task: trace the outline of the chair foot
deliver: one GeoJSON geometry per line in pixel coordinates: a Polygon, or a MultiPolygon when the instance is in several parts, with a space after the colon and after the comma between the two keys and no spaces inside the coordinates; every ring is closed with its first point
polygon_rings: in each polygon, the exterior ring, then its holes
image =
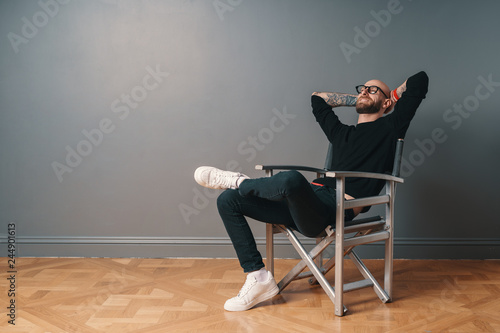
{"type": "Polygon", "coordinates": [[[348,309],[344,304],[343,307],[343,312],[340,314],[336,313],[336,317],[337,316],[341,317],[347,314],[348,310],[348,309]]]}

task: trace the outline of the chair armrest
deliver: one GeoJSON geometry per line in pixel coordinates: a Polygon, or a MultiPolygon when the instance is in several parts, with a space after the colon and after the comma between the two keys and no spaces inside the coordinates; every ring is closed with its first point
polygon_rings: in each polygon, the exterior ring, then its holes
{"type": "Polygon", "coordinates": [[[305,166],[289,165],[256,165],[255,168],[257,170],[292,170],[314,172],[324,175],[327,177],[337,178],[341,177],[348,178],[354,177],[359,178],[370,178],[384,180],[394,181],[400,183],[404,183],[404,179],[402,178],[386,174],[364,172],[348,171],[328,171],[324,169],[317,168],[305,166]]]}
{"type": "Polygon", "coordinates": [[[323,169],[305,166],[289,165],[256,165],[255,168],[257,170],[295,170],[300,171],[317,172],[315,173],[323,174],[327,173],[327,170],[323,169]]]}
{"type": "Polygon", "coordinates": [[[398,183],[404,183],[404,179],[399,177],[392,176],[392,175],[376,173],[363,172],[349,171],[328,171],[325,173],[326,177],[339,178],[349,178],[353,177],[360,178],[370,178],[383,180],[394,181],[398,183]]]}

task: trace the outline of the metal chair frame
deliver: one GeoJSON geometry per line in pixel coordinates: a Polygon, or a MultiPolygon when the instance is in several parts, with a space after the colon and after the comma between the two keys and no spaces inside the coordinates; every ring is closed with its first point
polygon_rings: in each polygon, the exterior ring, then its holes
{"type": "Polygon", "coordinates": [[[266,224],[266,265],[268,270],[274,274],[274,234],[281,233],[286,236],[302,259],[278,284],[280,292],[290,283],[295,280],[309,278],[311,284],[319,283],[334,304],[335,315],[342,316],[348,311],[343,302],[343,293],[371,286],[383,303],[392,301],[393,290],[393,254],[394,232],[394,205],[396,184],[405,182],[399,175],[404,139],[399,139],[396,145],[395,159],[392,175],[362,172],[344,171],[330,171],[332,148],[330,144],[324,169],[289,165],[257,165],[256,169],[265,171],[266,176],[272,176],[275,170],[296,170],[316,173],[318,178],[323,177],[331,177],[336,178],[336,217],[335,226],[328,226],[321,235],[316,236],[316,246],[309,252],[305,249],[293,230],[282,225],[266,224]],[[385,250],[384,287],[381,286],[355,252],[354,248],[359,245],[372,243],[381,241],[385,242],[385,250]],[[378,179],[386,181],[384,189],[380,195],[349,200],[344,199],[345,189],[345,180],[350,177],[378,179]],[[385,204],[385,217],[377,216],[344,222],[345,209],[385,204]],[[343,274],[344,266],[344,259],[347,255],[360,272],[364,279],[357,281],[345,283],[343,274]],[[324,264],[323,252],[331,243],[335,243],[335,255],[324,264]],[[324,275],[335,267],[335,278],[333,288],[324,275]],[[307,267],[309,271],[301,272],[307,267]]]}

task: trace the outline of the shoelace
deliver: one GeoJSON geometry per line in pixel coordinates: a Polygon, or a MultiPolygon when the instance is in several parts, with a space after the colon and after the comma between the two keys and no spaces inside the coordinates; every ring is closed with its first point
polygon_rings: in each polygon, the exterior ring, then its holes
{"type": "Polygon", "coordinates": [[[229,188],[230,188],[235,185],[232,183],[236,182],[232,179],[240,177],[239,176],[239,174],[235,175],[229,175],[229,176],[223,172],[217,171],[212,171],[216,174],[215,175],[214,179],[216,184],[222,187],[229,188]]]}
{"type": "Polygon", "coordinates": [[[254,279],[247,279],[245,283],[239,292],[237,296],[238,297],[243,297],[251,288],[253,286],[257,283],[257,279],[253,278],[254,279]]]}

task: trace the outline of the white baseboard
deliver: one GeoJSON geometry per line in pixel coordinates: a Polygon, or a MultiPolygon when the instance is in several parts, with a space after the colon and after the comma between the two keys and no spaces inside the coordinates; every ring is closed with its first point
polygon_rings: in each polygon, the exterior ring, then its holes
{"type": "MultiPolygon", "coordinates": [[[[229,238],[225,237],[68,237],[43,236],[26,236],[16,238],[17,257],[36,257],[143,257],[160,258],[173,257],[235,258],[235,253],[229,238]]],[[[396,238],[394,244],[395,258],[420,259],[500,259],[500,238],[396,238]]],[[[276,258],[297,258],[295,251],[284,236],[275,236],[276,258]]],[[[357,252],[367,258],[381,258],[383,254],[383,243],[377,243],[361,246],[357,252]]],[[[256,242],[263,256],[265,256],[265,237],[257,237],[256,242]]],[[[0,241],[1,255],[7,256],[7,241],[3,237],[0,241]]],[[[315,240],[310,238],[302,238],[303,245],[307,247],[315,245],[315,240]]],[[[333,246],[326,253],[333,253],[333,246]]]]}

